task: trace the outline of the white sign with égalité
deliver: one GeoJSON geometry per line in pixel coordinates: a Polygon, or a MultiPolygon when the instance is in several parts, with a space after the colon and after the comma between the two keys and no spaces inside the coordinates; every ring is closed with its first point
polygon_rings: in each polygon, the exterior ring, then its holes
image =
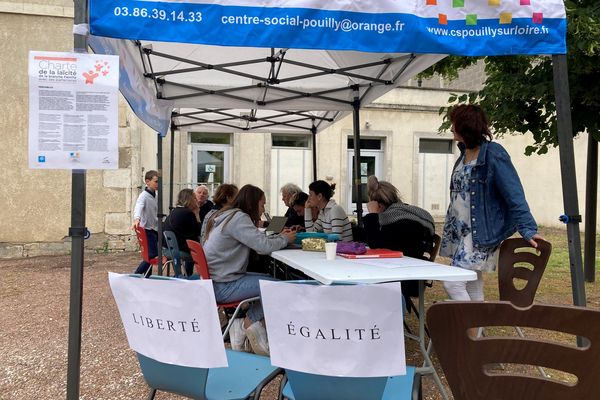
{"type": "Polygon", "coordinates": [[[113,273],[109,273],[109,281],[125,330],[130,348],[139,353],[163,363],[196,368],[215,368],[228,366],[225,350],[220,329],[212,280],[186,280],[153,278],[149,279],[113,273]]]}
{"type": "Polygon", "coordinates": [[[29,56],[29,167],[37,169],[118,169],[118,113],[119,57],[99,54],[46,52],[30,51],[29,56]]]}
{"type": "Polygon", "coordinates": [[[272,365],[293,370],[321,375],[351,377],[377,377],[405,375],[406,371],[403,325],[402,297],[400,283],[390,283],[374,285],[342,285],[334,286],[286,283],[260,280],[261,298],[264,310],[270,349],[270,356],[272,365]]]}

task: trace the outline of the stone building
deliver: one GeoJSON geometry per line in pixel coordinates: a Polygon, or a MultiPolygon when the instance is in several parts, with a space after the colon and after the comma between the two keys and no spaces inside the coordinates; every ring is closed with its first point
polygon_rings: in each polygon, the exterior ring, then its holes
{"type": "MultiPolygon", "coordinates": [[[[0,108],[3,135],[0,144],[4,152],[0,165],[4,175],[4,184],[0,186],[0,258],[27,257],[48,254],[66,253],[71,250],[67,233],[70,225],[71,171],[29,170],[27,157],[28,135],[28,92],[27,63],[29,51],[71,51],[73,46],[73,3],[69,0],[0,0],[0,80],[3,84],[0,108]]],[[[362,152],[368,173],[390,181],[399,188],[405,201],[422,206],[441,219],[447,207],[448,181],[457,152],[450,133],[438,134],[437,130],[442,121],[438,110],[447,104],[449,93],[477,88],[483,82],[483,72],[480,66],[450,83],[435,78],[421,83],[413,79],[361,110],[362,152]]],[[[174,179],[175,195],[181,187],[192,187],[202,181],[213,187],[221,182],[252,183],[266,190],[271,216],[285,212],[278,189],[287,182],[294,182],[306,188],[312,179],[312,139],[310,135],[291,136],[254,133],[202,133],[191,131],[178,131],[175,137],[174,179]]],[[[119,109],[119,170],[87,171],[87,226],[92,234],[86,245],[88,249],[99,252],[133,250],[137,245],[130,229],[134,203],[143,185],[144,171],[156,168],[157,135],[135,117],[122,98],[119,109]]],[[[524,156],[524,147],[532,141],[529,135],[505,137],[499,141],[508,149],[520,174],[528,200],[538,223],[548,226],[559,226],[558,216],[563,213],[558,150],[554,149],[544,156],[524,156]]],[[[353,209],[350,187],[352,148],[352,118],[348,116],[317,135],[317,177],[338,183],[335,199],[351,213],[353,209]]],[[[575,140],[580,205],[583,205],[586,152],[585,136],[575,140]]],[[[170,136],[166,136],[163,147],[165,163],[162,173],[164,184],[169,185],[170,136]]],[[[165,190],[164,203],[168,209],[169,197],[165,190]]]]}

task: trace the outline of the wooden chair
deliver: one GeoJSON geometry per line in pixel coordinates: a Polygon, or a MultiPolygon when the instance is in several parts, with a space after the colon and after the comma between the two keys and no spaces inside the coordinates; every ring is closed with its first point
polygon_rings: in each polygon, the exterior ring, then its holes
{"type": "MultiPolygon", "coordinates": [[[[440,247],[441,243],[441,237],[437,234],[433,234],[433,247],[431,251],[423,255],[423,258],[430,262],[434,262],[439,252],[440,247]]],[[[420,317],[418,310],[411,297],[405,294],[404,298],[406,305],[406,311],[409,313],[413,312],[418,320],[420,317]]],[[[414,340],[418,340],[418,336],[414,335],[411,330],[405,322],[403,323],[407,333],[407,337],[414,340]]],[[[424,284],[427,287],[432,287],[434,281],[425,281],[424,284]]],[[[427,335],[428,333],[427,326],[425,328],[427,335]]]]}
{"type": "MultiPolygon", "coordinates": [[[[549,242],[542,240],[538,240],[538,246],[536,250],[525,240],[521,238],[512,238],[504,241],[500,247],[499,253],[498,270],[498,274],[499,294],[500,300],[508,301],[517,306],[522,307],[528,307],[533,303],[537,290],[551,253],[552,247],[549,242]],[[515,278],[526,281],[525,286],[520,289],[515,286],[515,278]],[[527,268],[524,264],[530,265],[532,269],[527,268]]],[[[525,336],[522,330],[519,326],[514,326],[515,330],[520,337],[524,338],[525,336]]],[[[539,372],[545,377],[547,377],[546,373],[542,367],[538,367],[539,372]]]]}
{"type": "Polygon", "coordinates": [[[548,261],[552,250],[552,246],[549,242],[542,240],[537,240],[538,246],[535,250],[528,242],[521,238],[512,238],[506,240],[501,244],[499,252],[498,269],[498,276],[499,294],[500,300],[508,301],[517,306],[522,307],[527,307],[533,303],[535,295],[548,261]],[[520,279],[526,281],[526,285],[522,289],[518,289],[515,284],[515,279],[520,279]],[[532,269],[526,268],[521,264],[528,264],[532,266],[532,269]]]}
{"type": "MultiPolygon", "coordinates": [[[[150,258],[148,248],[148,240],[147,235],[145,229],[139,225],[134,228],[143,260],[150,264],[150,267],[145,274],[145,278],[152,274],[152,268],[156,265],[158,265],[158,257],[150,258]]],[[[171,262],[163,255],[162,261],[163,265],[168,267],[171,262]]]]}
{"type": "Polygon", "coordinates": [[[424,258],[431,262],[434,262],[438,255],[441,243],[441,238],[438,234],[434,234],[433,237],[433,247],[431,251],[425,255],[424,254],[424,258]]]}
{"type": "Polygon", "coordinates": [[[432,305],[427,312],[427,321],[440,363],[456,400],[507,399],[552,400],[600,398],[600,386],[597,381],[600,376],[600,311],[571,306],[533,305],[527,308],[519,308],[508,302],[441,302],[432,305]],[[576,348],[574,337],[572,346],[547,340],[494,335],[488,328],[486,337],[472,338],[468,333],[468,328],[485,327],[520,326],[553,331],[551,338],[559,337],[556,332],[585,337],[592,343],[582,348],[576,348]],[[565,382],[554,379],[501,370],[490,372],[486,367],[498,363],[507,363],[550,368],[577,376],[577,382],[565,382]]]}
{"type": "MultiPolygon", "coordinates": [[[[191,240],[187,240],[186,242],[190,250],[190,253],[195,265],[198,274],[200,275],[201,279],[210,279],[210,273],[203,248],[199,242],[191,240]]],[[[217,303],[217,307],[228,308],[234,308],[235,310],[223,332],[223,338],[226,338],[233,322],[241,310],[243,305],[255,301],[260,300],[260,297],[251,297],[253,298],[244,299],[239,301],[227,303],[217,303]]]]}

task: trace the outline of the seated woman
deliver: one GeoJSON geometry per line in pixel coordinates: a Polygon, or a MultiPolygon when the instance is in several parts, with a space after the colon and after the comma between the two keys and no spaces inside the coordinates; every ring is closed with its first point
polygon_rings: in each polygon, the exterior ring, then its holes
{"type": "MultiPolygon", "coordinates": [[[[260,188],[250,185],[245,185],[239,191],[231,206],[218,211],[208,223],[203,238],[203,246],[214,287],[217,302],[232,302],[260,295],[259,279],[275,280],[267,275],[246,272],[249,260],[250,251],[253,250],[260,254],[267,254],[285,247],[295,240],[295,232],[285,232],[275,235],[267,236],[257,228],[266,201],[264,193],[260,188]]],[[[260,302],[254,302],[250,307],[245,318],[234,321],[230,329],[232,350],[240,350],[247,335],[254,353],[268,355],[269,351],[262,308],[260,302]]]]}
{"type": "Polygon", "coordinates": [[[182,189],[178,195],[177,204],[165,220],[163,227],[163,231],[173,231],[176,237],[184,267],[188,276],[192,276],[194,265],[190,255],[190,252],[186,242],[187,239],[198,241],[200,234],[199,207],[196,198],[192,189],[182,189]]]}
{"type": "MultiPolygon", "coordinates": [[[[367,185],[369,201],[367,205],[368,214],[363,217],[363,221],[368,245],[372,248],[383,248],[402,251],[407,256],[422,259],[425,252],[430,252],[433,247],[433,237],[435,230],[433,217],[426,210],[402,202],[397,189],[390,182],[380,181],[374,176],[369,176],[367,185]]],[[[414,297],[418,295],[417,281],[404,281],[402,286],[403,294],[414,297]]]]}
{"type": "Polygon", "coordinates": [[[288,218],[284,227],[290,227],[299,225],[303,225],[304,217],[304,213],[300,216],[294,212],[293,207],[294,201],[300,193],[303,193],[301,188],[296,185],[292,183],[287,183],[280,189],[282,197],[282,200],[288,208],[284,216],[288,218]]]}
{"type": "Polygon", "coordinates": [[[224,184],[219,185],[213,197],[213,202],[214,204],[211,210],[207,213],[202,222],[201,235],[205,232],[208,221],[217,211],[227,206],[231,205],[238,192],[238,187],[233,184],[224,184]]]}
{"type": "Polygon", "coordinates": [[[342,241],[353,241],[351,225],[345,210],[335,202],[332,198],[336,184],[330,185],[322,179],[309,184],[309,193],[308,200],[305,204],[305,227],[307,232],[319,232],[339,234],[342,241]],[[313,215],[312,207],[316,207],[319,211],[316,221],[313,222],[313,215]]]}

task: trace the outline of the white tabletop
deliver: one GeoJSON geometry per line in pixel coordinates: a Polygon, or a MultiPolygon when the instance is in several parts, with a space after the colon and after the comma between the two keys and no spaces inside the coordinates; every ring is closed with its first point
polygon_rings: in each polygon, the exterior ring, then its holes
{"type": "Polygon", "coordinates": [[[393,281],[410,280],[470,281],[476,280],[476,273],[470,270],[445,265],[408,257],[396,258],[348,259],[338,256],[333,260],[326,260],[325,252],[316,252],[297,250],[282,250],[271,253],[272,257],[300,271],[324,284],[341,283],[377,283],[393,281]]]}

